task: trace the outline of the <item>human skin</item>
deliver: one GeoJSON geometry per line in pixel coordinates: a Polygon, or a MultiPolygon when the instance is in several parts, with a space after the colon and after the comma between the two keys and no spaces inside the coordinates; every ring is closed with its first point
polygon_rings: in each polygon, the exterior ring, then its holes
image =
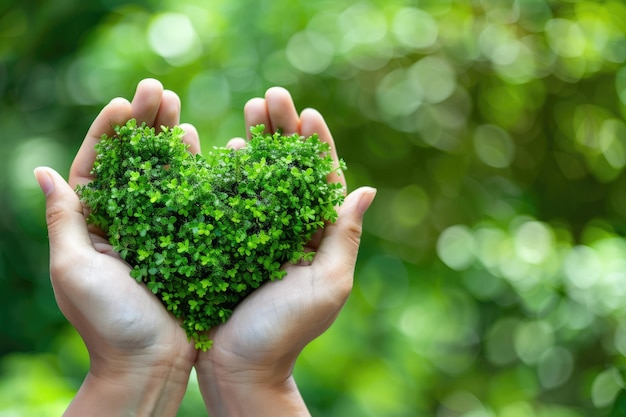
{"type": "MultiPolygon", "coordinates": [[[[200,352],[196,364],[200,387],[211,416],[309,416],[292,374],[296,359],[306,345],[325,331],[333,323],[351,292],[360,238],[363,215],[375,197],[375,189],[364,187],[351,192],[338,210],[339,217],[335,223],[329,223],[313,237],[306,250],[317,252],[312,262],[282,265],[287,274],[281,281],[269,282],[251,294],[239,305],[226,323],[216,327],[209,333],[214,346],[206,352],[200,352]]],[[[312,109],[306,109],[299,115],[287,90],[275,87],[268,90],[265,97],[250,100],[243,110],[247,127],[263,123],[269,132],[279,129],[286,135],[297,133],[306,137],[315,133],[330,146],[335,165],[339,166],[335,145],[329,129],[320,113],[312,109]]],[[[334,172],[329,176],[328,181],[341,183],[346,190],[345,178],[341,172],[334,172]]],[[[235,139],[228,143],[233,148],[245,147],[245,140],[235,139]]]]}
{"type": "MultiPolygon", "coordinates": [[[[71,167],[68,183],[58,173],[48,168],[37,168],[35,175],[46,196],[46,215],[50,245],[50,274],[56,300],[63,314],[77,330],[84,341],[90,356],[90,369],[80,389],[66,411],[64,416],[174,416],[184,395],[191,370],[198,354],[177,321],[163,307],[159,300],[142,285],[129,278],[131,268],[113,250],[102,230],[86,225],[85,212],[74,190],[78,184],[84,184],[92,179],[90,172],[95,159],[94,146],[103,134],[113,134],[112,126],[123,123],[131,117],[152,126],[172,126],[179,123],[180,103],[178,97],[155,80],[143,80],[138,86],[132,102],[118,97],[106,105],[94,121],[71,167]]],[[[199,143],[196,131],[190,125],[182,125],[188,132],[184,139],[195,152],[199,151],[199,143]]]]}
{"type": "MultiPolygon", "coordinates": [[[[140,81],[132,102],[119,98],[112,100],[95,119],[71,167],[68,182],[50,168],[37,168],[35,175],[46,196],[46,214],[50,243],[51,280],[59,308],[85,341],[90,357],[90,371],[64,416],[175,416],[184,395],[191,370],[195,365],[202,394],[211,416],[295,416],[310,415],[292,376],[295,361],[304,347],[332,324],[351,291],[363,215],[375,197],[375,190],[366,186],[353,191],[338,210],[339,219],[317,233],[307,247],[317,253],[312,263],[284,264],[287,274],[283,280],[267,283],[242,301],[227,322],[208,332],[214,346],[205,353],[196,351],[177,321],[147,288],[129,277],[131,268],[114,252],[103,232],[85,222],[85,211],[74,191],[76,186],[92,180],[90,172],[95,160],[95,145],[103,134],[113,135],[112,126],[123,124],[131,117],[155,127],[179,125],[180,99],[154,79],[140,81]]],[[[264,98],[251,99],[244,108],[246,127],[264,123],[269,131],[280,129],[285,134],[298,133],[306,137],[314,133],[331,145],[333,157],[337,164],[337,155],[331,134],[322,116],[309,108],[298,114],[289,93],[281,88],[270,88],[264,98]]],[[[194,153],[200,152],[198,133],[192,125],[182,124],[186,134],[183,139],[194,153]]],[[[245,146],[245,139],[235,138],[226,145],[236,149],[245,146]]],[[[328,178],[346,185],[343,175],[337,171],[328,178]]]]}

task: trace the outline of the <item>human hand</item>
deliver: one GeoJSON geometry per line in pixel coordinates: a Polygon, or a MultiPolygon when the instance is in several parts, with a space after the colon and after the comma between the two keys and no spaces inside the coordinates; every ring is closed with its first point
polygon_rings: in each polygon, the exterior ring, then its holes
{"type": "MultiPolygon", "coordinates": [[[[362,217],[375,196],[375,189],[365,187],[356,190],[346,197],[345,203],[338,209],[339,219],[316,234],[307,247],[317,253],[312,263],[286,264],[282,267],[288,274],[280,281],[268,282],[248,296],[235,310],[227,322],[212,329],[208,337],[213,340],[212,348],[199,354],[196,366],[201,390],[211,416],[242,416],[309,415],[299,394],[292,373],[296,359],[306,345],[321,334],[333,323],[352,289],[354,269],[360,240],[362,217]]],[[[306,109],[299,116],[289,93],[281,88],[268,89],[265,98],[250,99],[244,110],[247,127],[263,123],[269,132],[279,129],[286,135],[296,133],[307,136],[317,133],[322,141],[328,142],[338,167],[338,160],[332,137],[323,117],[316,110],[306,109]]],[[[328,181],[341,183],[346,186],[344,177],[338,172],[332,174],[328,181]]],[[[238,148],[245,146],[245,139],[232,139],[227,146],[238,148]]]]}
{"type": "MultiPolygon", "coordinates": [[[[48,168],[37,168],[35,175],[46,196],[46,215],[50,244],[50,258],[51,280],[57,302],[62,312],[83,338],[90,356],[90,370],[80,390],[65,415],[95,416],[130,415],[175,415],[186,389],[190,372],[198,354],[177,321],[166,310],[158,299],[143,285],[130,278],[130,267],[113,250],[103,232],[86,224],[84,210],[74,190],[76,186],[93,180],[90,174],[96,156],[94,147],[104,133],[113,135],[113,125],[121,125],[132,117],[151,126],[173,126],[179,124],[180,100],[172,91],[164,91],[159,81],[148,79],[139,83],[132,103],[120,98],[112,100],[95,119],[71,167],[68,185],[58,173],[48,168]]],[[[184,141],[189,144],[191,152],[199,152],[198,134],[191,125],[181,125],[186,132],[184,141]]]]}

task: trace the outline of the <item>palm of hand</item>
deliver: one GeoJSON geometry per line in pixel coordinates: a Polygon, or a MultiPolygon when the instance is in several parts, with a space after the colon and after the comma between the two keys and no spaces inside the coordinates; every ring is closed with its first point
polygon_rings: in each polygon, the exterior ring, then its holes
{"type": "Polygon", "coordinates": [[[271,377],[287,378],[290,374],[293,363],[303,347],[320,334],[331,324],[344,302],[331,297],[321,288],[316,288],[316,269],[314,265],[285,265],[286,277],[280,281],[268,282],[245,299],[236,309],[227,322],[213,329],[210,336],[213,341],[213,346],[209,351],[199,353],[199,362],[207,361],[214,365],[223,366],[233,375],[257,370],[270,369],[276,370],[276,364],[285,364],[284,369],[277,370],[278,374],[271,377]]]}
{"type": "MultiPolygon", "coordinates": [[[[94,334],[96,343],[106,343],[117,349],[129,352],[135,351],[143,353],[147,350],[157,350],[161,348],[169,348],[172,344],[188,345],[186,336],[176,319],[167,312],[159,301],[145,286],[129,278],[131,268],[116,254],[102,236],[95,231],[89,233],[95,248],[95,253],[87,254],[92,260],[84,276],[90,276],[82,298],[90,306],[81,309],[86,315],[91,326],[98,330],[98,334],[94,334]]],[[[189,350],[194,349],[189,344],[189,350]]]]}

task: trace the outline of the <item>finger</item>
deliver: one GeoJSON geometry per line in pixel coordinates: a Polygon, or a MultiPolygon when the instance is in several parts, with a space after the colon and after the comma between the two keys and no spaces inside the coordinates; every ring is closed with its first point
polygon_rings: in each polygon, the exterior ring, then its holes
{"type": "Polygon", "coordinates": [[[131,118],[131,105],[126,99],[120,98],[115,98],[103,108],[90,127],[84,140],[70,168],[69,185],[73,188],[80,184],[85,184],[89,182],[93,179],[91,172],[96,156],[95,146],[100,140],[102,135],[106,134],[110,136],[114,134],[114,126],[123,124],[131,118]]]}
{"type": "Polygon", "coordinates": [[[201,149],[199,135],[196,128],[192,124],[184,123],[179,126],[184,130],[185,133],[182,139],[184,143],[189,144],[189,151],[193,154],[197,154],[201,152],[201,149]]]}
{"type": "MultiPolygon", "coordinates": [[[[87,229],[82,206],[77,195],[58,173],[48,167],[37,167],[34,172],[36,178],[42,190],[46,196],[46,221],[48,230],[50,257],[50,278],[58,304],[61,309],[68,318],[72,317],[74,309],[73,307],[76,302],[85,302],[87,298],[79,291],[79,296],[66,296],[68,290],[72,293],[76,288],[76,284],[89,286],[87,282],[91,280],[91,274],[86,274],[81,271],[77,272],[85,262],[93,263],[93,247],[87,229]],[[77,276],[81,277],[80,281],[71,278],[77,276]]],[[[92,309],[87,307],[86,312],[92,309]]]]}
{"type": "Polygon", "coordinates": [[[300,119],[297,112],[292,98],[289,92],[285,89],[281,87],[273,87],[268,89],[265,96],[267,111],[272,129],[272,131],[280,130],[283,135],[290,135],[299,132],[300,124],[300,119]]]}
{"type": "Polygon", "coordinates": [[[61,259],[69,259],[75,262],[76,248],[88,248],[92,246],[83,212],[83,208],[77,195],[73,190],[57,172],[50,168],[44,167],[37,167],[34,172],[37,180],[46,197],[46,219],[50,244],[51,258],[51,263],[57,262],[61,259]]]}
{"type": "Polygon", "coordinates": [[[246,142],[245,139],[241,138],[234,138],[230,140],[226,143],[226,148],[238,150],[246,146],[246,142]]]}
{"type": "Polygon", "coordinates": [[[173,127],[180,123],[180,115],[181,103],[177,94],[169,90],[165,90],[162,94],[159,107],[154,122],[154,126],[157,132],[159,131],[161,126],[173,127]]]}
{"type": "Polygon", "coordinates": [[[261,98],[253,98],[248,101],[244,107],[244,115],[247,138],[251,139],[250,127],[260,124],[265,125],[265,132],[269,133],[273,131],[266,105],[265,99],[261,98]]]}
{"type": "Polygon", "coordinates": [[[144,122],[149,126],[154,126],[161,103],[164,90],[162,85],[158,80],[149,78],[139,82],[131,104],[132,106],[132,118],[136,119],[139,125],[144,122]]]}
{"type": "MultiPolygon", "coordinates": [[[[351,289],[353,272],[357,257],[361,237],[363,216],[373,201],[377,191],[370,187],[361,187],[349,194],[344,203],[339,209],[339,217],[335,223],[329,223],[324,230],[322,239],[313,262],[313,267],[319,267],[337,272],[336,274],[331,274],[334,278],[339,277],[345,277],[345,289],[351,289]]],[[[324,272],[317,275],[323,278],[330,275],[324,272]]]]}
{"type": "Polygon", "coordinates": [[[328,175],[328,182],[334,183],[337,182],[342,184],[345,193],[347,189],[346,181],[342,171],[339,168],[339,161],[337,152],[331,132],[322,115],[316,109],[306,109],[301,113],[300,122],[300,129],[303,136],[308,137],[316,133],[317,133],[321,141],[327,143],[330,147],[331,158],[333,158],[335,171],[328,175]]]}

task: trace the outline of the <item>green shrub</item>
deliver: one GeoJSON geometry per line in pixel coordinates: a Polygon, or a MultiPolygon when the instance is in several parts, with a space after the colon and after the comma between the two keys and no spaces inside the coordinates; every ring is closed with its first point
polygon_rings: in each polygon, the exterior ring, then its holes
{"type": "Polygon", "coordinates": [[[264,134],[264,125],[251,128],[252,138],[244,149],[215,148],[207,157],[191,154],[181,139],[184,132],[178,127],[164,128],[157,134],[154,129],[131,120],[116,128],[114,137],[103,136],[96,148],[97,156],[92,173],[96,178],[87,185],[77,188],[81,199],[90,209],[89,222],[99,227],[108,235],[111,245],[133,268],[131,276],[145,284],[182,323],[187,335],[195,340],[197,348],[208,349],[212,343],[202,333],[226,320],[240,301],[264,282],[282,278],[285,273],[281,268],[282,263],[313,259],[313,252],[305,252],[305,246],[315,232],[327,221],[336,221],[336,207],[343,202],[342,184],[328,182],[326,176],[337,169],[329,152],[330,147],[315,135],[305,138],[298,135],[264,134]]]}

